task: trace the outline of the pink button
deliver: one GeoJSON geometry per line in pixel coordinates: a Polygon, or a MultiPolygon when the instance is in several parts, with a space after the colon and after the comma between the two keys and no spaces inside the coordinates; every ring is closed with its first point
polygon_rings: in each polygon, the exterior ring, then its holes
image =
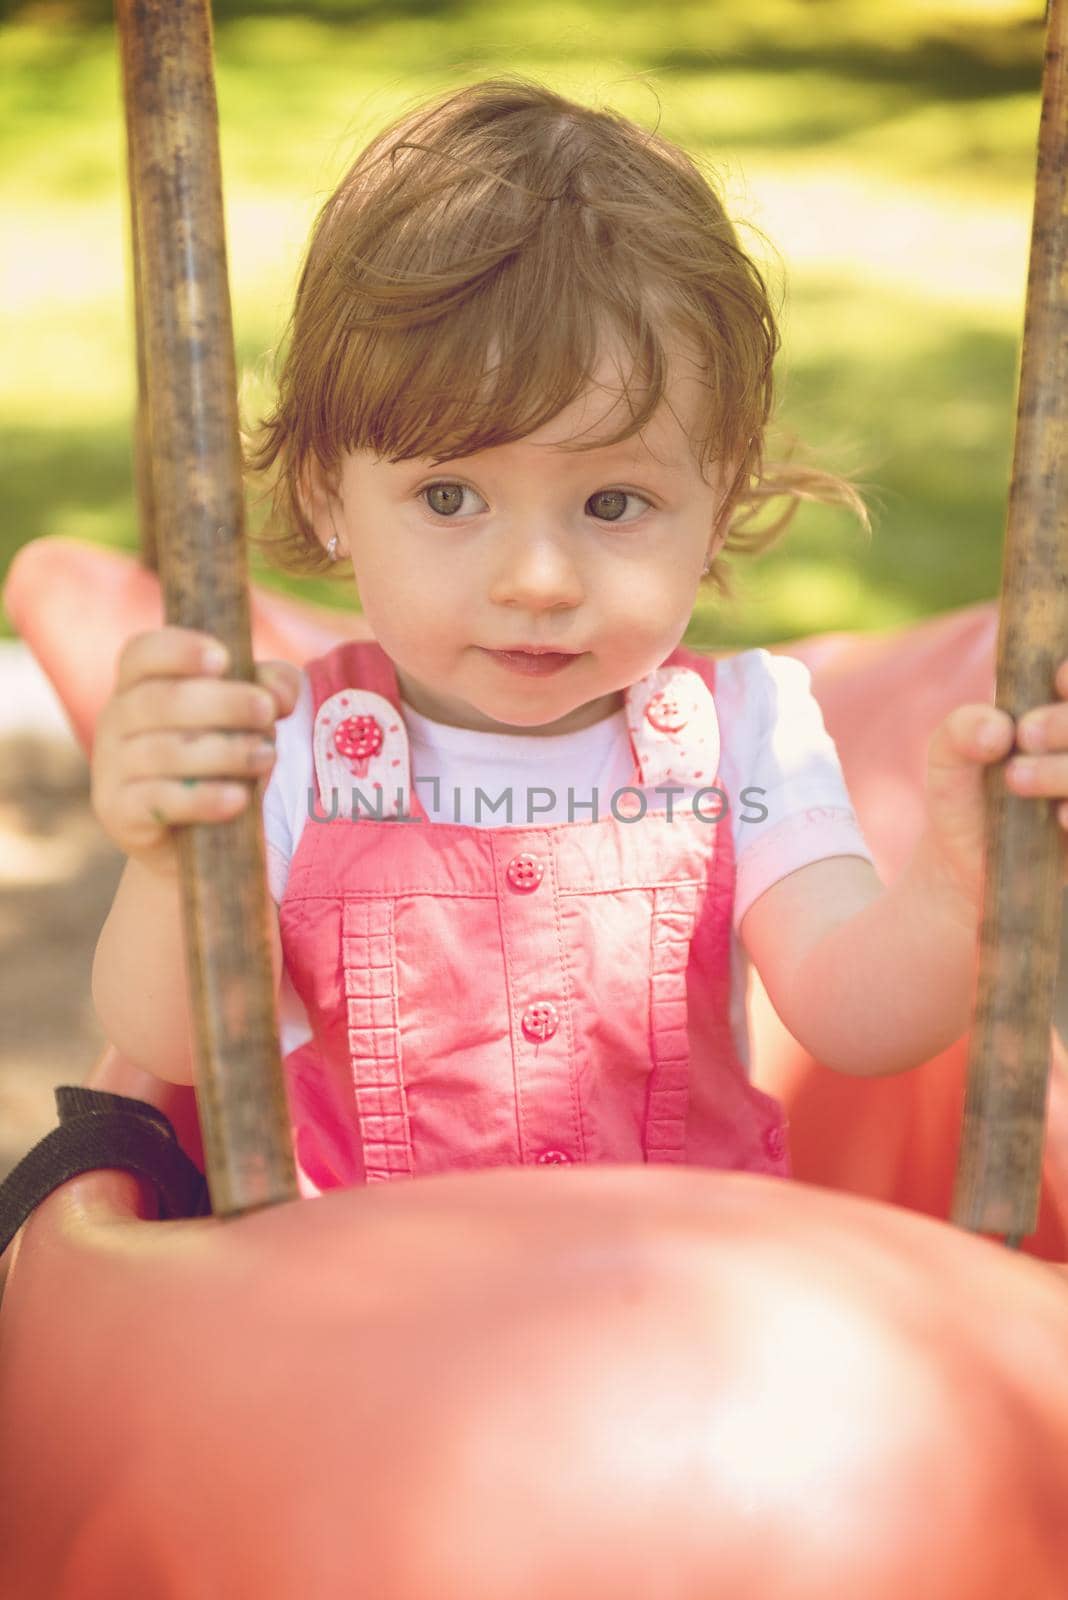
{"type": "Polygon", "coordinates": [[[521,1019],[521,1027],[525,1036],[532,1041],[543,1042],[553,1036],[557,1030],[559,1023],[559,1015],[554,1005],[550,1002],[537,1002],[527,1007],[521,1019]]]}
{"type": "Polygon", "coordinates": [[[339,754],[351,761],[365,762],[380,752],[383,744],[383,732],[381,724],[375,717],[367,715],[346,718],[338,724],[334,732],[334,744],[339,754]]]}
{"type": "Polygon", "coordinates": [[[638,815],[642,809],[642,798],[637,794],[626,791],[620,791],[614,799],[614,808],[619,818],[630,818],[638,815]]]}
{"type": "Polygon", "coordinates": [[[544,865],[537,856],[530,854],[521,854],[514,857],[509,863],[506,870],[506,876],[513,889],[523,893],[536,889],[542,880],[544,873],[544,865]]]}
{"type": "Polygon", "coordinates": [[[685,726],[688,719],[674,695],[669,691],[662,691],[650,698],[645,708],[645,717],[653,727],[662,732],[677,732],[685,726]]]}
{"type": "Polygon", "coordinates": [[[548,1149],[541,1152],[537,1158],[537,1164],[571,1164],[571,1157],[559,1149],[548,1149]]]}

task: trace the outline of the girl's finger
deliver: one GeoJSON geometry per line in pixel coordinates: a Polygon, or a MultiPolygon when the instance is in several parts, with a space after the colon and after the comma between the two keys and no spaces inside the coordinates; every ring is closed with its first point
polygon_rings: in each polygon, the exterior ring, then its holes
{"type": "Polygon", "coordinates": [[[253,788],[248,783],[229,783],[195,780],[189,783],[174,779],[156,778],[124,785],[119,807],[124,833],[133,841],[141,834],[147,844],[153,841],[160,827],[225,820],[237,815],[248,803],[253,788]]]}
{"type": "Polygon", "coordinates": [[[221,673],[227,665],[228,655],[222,644],[210,634],[174,625],[168,625],[133,636],[126,642],[117,662],[116,692],[124,691],[149,678],[221,673]]]}
{"type": "Polygon", "coordinates": [[[273,727],[277,710],[273,696],[265,688],[241,681],[193,677],[182,679],[149,678],[137,683],[115,701],[115,730],[122,737],[169,729],[227,729],[266,730],[273,727]]]}
{"type": "Polygon", "coordinates": [[[288,715],[295,706],[301,686],[301,674],[299,669],[290,662],[273,660],[256,664],[256,678],[273,696],[281,716],[288,715]]]}
{"type": "Polygon", "coordinates": [[[1006,781],[1015,793],[1031,796],[1060,799],[1068,797],[1068,755],[1048,755],[1041,757],[1014,757],[1006,766],[1006,781]]]}
{"type": "Polygon", "coordinates": [[[132,736],[122,741],[121,756],[126,782],[156,777],[184,779],[236,779],[263,777],[272,767],[276,753],[274,741],[268,732],[251,733],[241,730],[226,732],[209,729],[178,731],[165,730],[132,736]]]}
{"type": "Polygon", "coordinates": [[[1027,752],[1068,751],[1068,704],[1057,703],[1031,711],[1021,718],[1018,730],[1018,746],[1027,752]]]}
{"type": "Polygon", "coordinates": [[[956,707],[938,727],[930,742],[928,754],[930,767],[943,769],[973,766],[977,763],[986,764],[1003,757],[1012,749],[1015,736],[1015,726],[1011,715],[990,705],[970,704],[956,707]]]}

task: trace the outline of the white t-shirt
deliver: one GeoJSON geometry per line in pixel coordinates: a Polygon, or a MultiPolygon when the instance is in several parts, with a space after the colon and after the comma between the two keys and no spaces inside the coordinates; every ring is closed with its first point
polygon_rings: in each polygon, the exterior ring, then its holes
{"type": "MultiPolygon", "coordinates": [[[[811,690],[809,668],[796,659],[755,649],[717,660],[715,702],[720,738],[719,782],[726,801],[704,796],[702,814],[713,818],[728,804],[736,863],[732,948],[731,1024],[741,1060],[749,1062],[745,1007],[749,963],[737,935],[741,920],[754,901],[782,877],[816,860],[846,854],[873,860],[853,812],[836,751],[811,690]]],[[[488,827],[579,820],[608,815],[612,795],[630,784],[634,766],[623,710],[577,733],[546,737],[509,735],[459,728],[432,721],[401,703],[410,746],[413,784],[429,820],[488,827]]],[[[269,885],[274,901],[281,902],[290,863],[308,816],[309,792],[315,789],[312,743],[313,706],[309,680],[305,675],[293,713],[277,725],[277,759],[263,798],[269,885]]],[[[285,976],[280,995],[281,1046],[286,1054],[311,1036],[305,1011],[285,976]]],[[[685,808],[695,789],[670,798],[654,790],[647,791],[649,809],[685,808]]]]}

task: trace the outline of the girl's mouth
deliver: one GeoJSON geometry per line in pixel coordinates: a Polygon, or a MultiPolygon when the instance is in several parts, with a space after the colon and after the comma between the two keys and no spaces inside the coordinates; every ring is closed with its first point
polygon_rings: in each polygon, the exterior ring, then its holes
{"type": "Polygon", "coordinates": [[[579,653],[521,650],[487,650],[483,652],[506,669],[526,675],[545,676],[559,672],[578,657],[579,653]]]}

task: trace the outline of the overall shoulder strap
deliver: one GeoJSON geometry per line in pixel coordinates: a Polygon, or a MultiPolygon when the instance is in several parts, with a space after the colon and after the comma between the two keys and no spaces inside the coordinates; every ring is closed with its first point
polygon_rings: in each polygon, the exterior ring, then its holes
{"type": "Polygon", "coordinates": [[[306,663],[305,669],[311,685],[314,712],[333,694],[345,689],[366,689],[387,699],[399,712],[400,708],[399,690],[393,664],[381,647],[374,641],[344,641],[325,654],[306,663]]]}
{"type": "Polygon", "coordinates": [[[714,782],[720,755],[718,722],[714,703],[715,663],[681,648],[672,653],[663,664],[626,690],[626,712],[629,737],[642,783],[649,787],[672,783],[697,787],[714,782]]]}
{"type": "MultiPolygon", "coordinates": [[[[396,673],[390,658],[376,642],[348,641],[306,665],[313,697],[313,761],[319,801],[325,815],[336,814],[341,790],[357,786],[377,819],[424,815],[411,778],[410,753],[396,673]]],[[[351,815],[351,802],[341,809],[351,815]]]]}
{"type": "Polygon", "coordinates": [[[702,678],[711,692],[715,692],[717,662],[713,656],[699,652],[680,645],[667,659],[664,665],[675,665],[688,668],[698,673],[702,678]]]}

